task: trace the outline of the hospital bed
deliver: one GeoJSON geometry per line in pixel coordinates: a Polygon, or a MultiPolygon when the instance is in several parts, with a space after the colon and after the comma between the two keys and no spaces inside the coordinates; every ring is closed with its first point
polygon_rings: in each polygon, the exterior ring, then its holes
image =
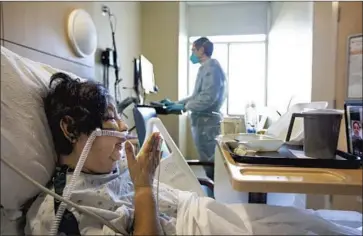
{"type": "MultiPolygon", "coordinates": [[[[51,136],[43,109],[41,97],[47,92],[50,77],[54,72],[62,71],[47,65],[38,63],[22,57],[1,46],[1,109],[2,113],[1,120],[1,157],[6,159],[25,173],[44,186],[48,183],[55,168],[55,155],[51,136]]],[[[26,205],[30,204],[35,196],[41,192],[37,187],[32,185],[3,163],[1,163],[1,235],[23,235],[24,215],[26,211],[26,205]]],[[[162,123],[158,118],[152,118],[146,124],[146,136],[157,129],[161,133],[170,152],[168,156],[162,159],[160,166],[160,181],[179,189],[194,192],[201,196],[205,196],[203,189],[178,148],[162,123]]],[[[266,220],[274,219],[273,224],[281,224],[281,235],[286,229],[284,219],[300,221],[295,216],[289,213],[294,210],[288,207],[277,207],[258,205],[239,206],[230,208],[242,209],[245,215],[246,224],[260,227],[262,214],[266,220]],[[285,218],[278,217],[285,214],[285,218]]],[[[354,212],[332,211],[317,211],[316,214],[344,227],[361,228],[362,224],[361,214],[354,212]]],[[[311,224],[307,219],[306,224],[311,224]]],[[[72,77],[76,76],[69,73],[72,77]]]]}
{"type": "MultiPolygon", "coordinates": [[[[157,117],[157,114],[154,108],[148,107],[134,107],[133,112],[136,130],[140,145],[142,145],[146,136],[147,128],[148,124],[152,119],[157,117]]],[[[199,176],[197,178],[205,194],[209,197],[214,197],[214,182],[207,177],[203,177],[199,176]]],[[[205,162],[197,160],[186,160],[185,160],[189,166],[210,166],[214,167],[214,162],[205,162]]],[[[164,145],[164,149],[163,156],[169,156],[170,148],[164,145]]]]}

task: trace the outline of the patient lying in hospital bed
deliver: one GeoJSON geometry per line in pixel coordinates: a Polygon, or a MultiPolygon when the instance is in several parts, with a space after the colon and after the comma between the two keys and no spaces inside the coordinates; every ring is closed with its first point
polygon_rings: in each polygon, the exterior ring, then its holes
{"type": "MultiPolygon", "coordinates": [[[[83,169],[74,186],[71,197],[72,201],[94,212],[113,223],[119,232],[115,232],[90,216],[82,213],[71,207],[67,207],[57,231],[66,235],[132,235],[194,235],[198,234],[235,235],[269,234],[322,235],[361,235],[361,231],[351,228],[337,225],[317,216],[312,211],[289,208],[266,206],[252,205],[229,205],[221,204],[210,198],[200,197],[191,192],[181,191],[154,181],[155,171],[160,159],[160,145],[161,139],[159,133],[154,133],[145,143],[140,153],[135,157],[132,146],[128,141],[113,137],[96,137],[83,169]]],[[[58,158],[58,164],[50,188],[60,195],[69,187],[70,179],[90,133],[97,128],[119,131],[127,130],[126,126],[118,117],[113,100],[106,89],[92,81],[82,82],[72,79],[64,74],[54,74],[50,83],[51,90],[43,101],[58,158]]],[[[40,194],[27,213],[26,234],[37,235],[49,235],[55,215],[60,203],[49,195],[40,194]]]]}

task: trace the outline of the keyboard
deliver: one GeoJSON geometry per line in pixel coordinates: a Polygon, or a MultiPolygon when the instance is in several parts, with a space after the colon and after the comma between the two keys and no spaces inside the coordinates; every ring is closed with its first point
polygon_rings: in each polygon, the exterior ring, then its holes
{"type": "Polygon", "coordinates": [[[159,102],[155,101],[151,101],[150,104],[151,106],[160,107],[164,107],[165,105],[159,102]]]}
{"type": "Polygon", "coordinates": [[[167,111],[166,106],[161,103],[157,102],[150,102],[150,104],[140,105],[136,105],[139,107],[147,107],[154,108],[157,114],[165,115],[174,114],[178,115],[183,114],[182,111],[167,111]]]}

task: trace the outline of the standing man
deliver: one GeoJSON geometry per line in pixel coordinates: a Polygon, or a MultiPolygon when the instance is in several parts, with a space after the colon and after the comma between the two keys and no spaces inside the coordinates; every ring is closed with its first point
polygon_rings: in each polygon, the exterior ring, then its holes
{"type": "MultiPolygon", "coordinates": [[[[218,61],[211,58],[214,48],[213,43],[209,41],[207,37],[202,37],[193,42],[192,53],[190,59],[193,64],[201,63],[201,65],[198,71],[195,87],[192,95],[175,103],[167,99],[160,101],[164,103],[169,111],[187,110],[191,111],[191,117],[192,135],[201,161],[214,161],[214,155],[216,143],[215,139],[220,133],[220,129],[221,115],[220,110],[226,96],[226,79],[225,74],[218,61]]],[[[206,174],[209,178],[214,179],[214,168],[210,167],[205,167],[206,174]]]]}

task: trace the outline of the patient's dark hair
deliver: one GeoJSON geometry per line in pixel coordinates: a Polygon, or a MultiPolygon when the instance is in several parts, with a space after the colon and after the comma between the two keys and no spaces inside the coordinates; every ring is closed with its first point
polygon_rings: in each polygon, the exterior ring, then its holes
{"type": "Polygon", "coordinates": [[[107,89],[97,82],[89,80],[82,82],[78,79],[73,79],[65,73],[57,73],[52,75],[49,83],[50,90],[44,99],[44,107],[48,122],[51,130],[56,151],[58,155],[62,154],[67,155],[72,152],[72,144],[65,136],[60,126],[61,120],[64,120],[68,125],[68,132],[71,133],[76,140],[81,133],[88,135],[97,128],[101,128],[104,115],[107,108],[109,93],[107,89]],[[68,115],[71,119],[66,119],[68,115]]]}

